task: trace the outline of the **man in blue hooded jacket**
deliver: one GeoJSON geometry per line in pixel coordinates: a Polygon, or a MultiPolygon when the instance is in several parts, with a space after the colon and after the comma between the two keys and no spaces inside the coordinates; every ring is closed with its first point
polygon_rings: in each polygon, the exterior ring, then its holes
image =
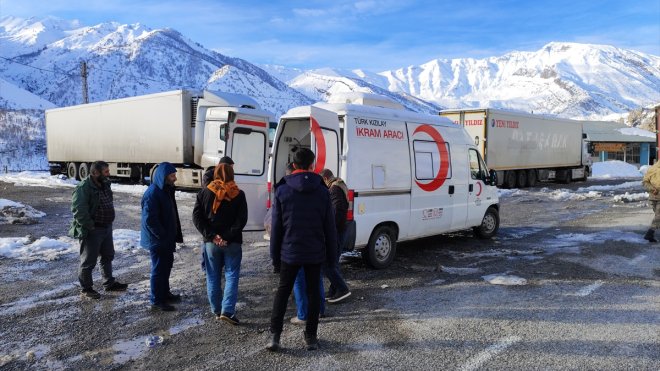
{"type": "Polygon", "coordinates": [[[320,291],[320,278],[321,266],[326,260],[333,261],[337,248],[336,233],[334,215],[328,191],[321,177],[311,171],[315,157],[314,153],[306,148],[298,148],[294,154],[293,163],[295,169],[292,174],[284,177],[276,186],[272,212],[272,225],[270,243],[271,258],[276,269],[279,267],[280,276],[279,283],[273,306],[270,328],[271,340],[267,346],[267,350],[276,351],[280,348],[280,336],[283,329],[283,322],[288,300],[297,274],[300,268],[304,268],[305,279],[308,301],[308,311],[304,339],[308,350],[318,350],[317,332],[321,300],[320,291]]]}
{"type": "Polygon", "coordinates": [[[163,162],[157,166],[150,185],[142,197],[141,238],[141,246],[150,250],[152,264],[150,284],[151,288],[151,294],[150,298],[152,310],[172,311],[176,309],[171,303],[180,302],[181,296],[170,293],[169,278],[173,264],[175,247],[177,242],[183,242],[181,226],[174,194],[175,190],[174,184],[176,180],[176,170],[173,165],[167,162],[163,162]]]}

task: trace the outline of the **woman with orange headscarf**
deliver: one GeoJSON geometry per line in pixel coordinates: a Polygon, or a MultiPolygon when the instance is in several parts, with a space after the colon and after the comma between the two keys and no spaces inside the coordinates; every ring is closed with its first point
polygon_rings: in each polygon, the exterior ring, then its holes
{"type": "Polygon", "coordinates": [[[214,180],[198,193],[193,212],[193,223],[203,236],[205,252],[204,256],[207,282],[207,292],[211,308],[217,319],[223,320],[234,325],[238,325],[239,321],[236,315],[235,308],[238,295],[238,285],[242,255],[242,231],[246,224],[248,215],[246,198],[244,192],[240,190],[234,181],[234,171],[230,164],[217,164],[214,173],[214,180]],[[225,278],[224,293],[221,284],[223,267],[225,278]]]}

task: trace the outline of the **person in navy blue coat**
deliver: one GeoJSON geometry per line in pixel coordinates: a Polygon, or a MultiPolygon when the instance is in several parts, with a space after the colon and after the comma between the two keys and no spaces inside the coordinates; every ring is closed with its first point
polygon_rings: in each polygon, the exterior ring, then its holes
{"type": "Polygon", "coordinates": [[[177,242],[183,242],[181,226],[174,194],[175,190],[176,170],[173,165],[167,162],[163,162],[157,166],[150,184],[142,199],[141,234],[141,246],[149,250],[152,262],[150,283],[151,289],[150,299],[153,310],[172,311],[177,309],[170,304],[182,301],[180,295],[175,295],[170,291],[169,280],[174,258],[174,253],[177,242]]]}
{"type": "Polygon", "coordinates": [[[276,186],[272,212],[272,222],[270,244],[270,252],[274,267],[280,271],[279,285],[275,296],[270,326],[271,340],[267,346],[267,350],[276,351],[280,346],[280,336],[283,329],[283,322],[288,300],[299,268],[304,268],[307,296],[309,300],[308,314],[304,334],[304,339],[308,350],[318,349],[317,331],[320,307],[320,294],[319,279],[322,264],[327,260],[333,261],[336,250],[336,233],[334,215],[328,191],[321,177],[311,171],[315,156],[313,152],[306,148],[299,148],[293,155],[294,172],[284,177],[276,186]]]}

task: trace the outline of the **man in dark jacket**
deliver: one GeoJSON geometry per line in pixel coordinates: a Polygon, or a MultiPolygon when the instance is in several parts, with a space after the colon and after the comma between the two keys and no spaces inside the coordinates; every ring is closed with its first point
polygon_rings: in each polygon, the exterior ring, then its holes
{"type": "Polygon", "coordinates": [[[307,296],[309,301],[308,314],[304,336],[308,351],[318,349],[317,333],[320,307],[319,277],[322,264],[327,260],[333,261],[337,243],[335,225],[329,194],[320,176],[311,171],[315,156],[311,149],[301,148],[294,153],[293,160],[295,171],[281,180],[276,188],[272,212],[272,224],[270,244],[271,258],[275,267],[280,267],[280,279],[273,306],[270,329],[271,339],[267,346],[267,350],[276,351],[280,346],[280,336],[283,329],[283,322],[288,300],[299,268],[304,267],[307,296]]]}
{"type": "Polygon", "coordinates": [[[329,292],[325,299],[330,303],[337,303],[349,297],[351,294],[347,285],[341,274],[339,267],[339,260],[342,250],[346,232],[346,217],[349,206],[348,199],[348,188],[343,180],[334,176],[330,169],[323,169],[320,174],[328,188],[330,193],[330,197],[334,212],[337,238],[338,243],[336,249],[335,260],[325,262],[324,271],[326,276],[330,282],[329,292]]]}
{"type": "Polygon", "coordinates": [[[142,202],[141,235],[141,246],[150,250],[152,264],[150,284],[151,288],[151,302],[153,310],[170,311],[176,310],[170,303],[180,302],[181,296],[170,293],[169,278],[173,264],[175,247],[177,242],[183,242],[180,222],[174,193],[175,193],[176,170],[173,165],[167,162],[163,162],[156,168],[151,184],[143,195],[142,202]]]}
{"type": "Polygon", "coordinates": [[[71,210],[74,215],[69,233],[71,237],[79,239],[80,243],[80,257],[79,280],[81,287],[81,296],[92,299],[98,299],[102,296],[93,288],[92,272],[100,255],[100,264],[102,276],[104,280],[103,285],[106,291],[125,291],[128,285],[117,282],[112,273],[112,261],[115,253],[113,243],[112,226],[115,216],[112,192],[108,178],[109,174],[109,167],[107,163],[102,161],[96,161],[91,166],[91,171],[89,177],[79,183],[73,193],[71,210]]]}

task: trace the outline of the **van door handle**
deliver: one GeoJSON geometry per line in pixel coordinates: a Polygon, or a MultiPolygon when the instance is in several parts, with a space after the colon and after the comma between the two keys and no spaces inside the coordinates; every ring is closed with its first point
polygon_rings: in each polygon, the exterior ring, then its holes
{"type": "Polygon", "coordinates": [[[469,184],[469,192],[473,192],[474,186],[473,184],[469,184]]]}
{"type": "Polygon", "coordinates": [[[454,185],[450,185],[449,188],[449,194],[454,194],[455,190],[455,189],[454,185]]]}

